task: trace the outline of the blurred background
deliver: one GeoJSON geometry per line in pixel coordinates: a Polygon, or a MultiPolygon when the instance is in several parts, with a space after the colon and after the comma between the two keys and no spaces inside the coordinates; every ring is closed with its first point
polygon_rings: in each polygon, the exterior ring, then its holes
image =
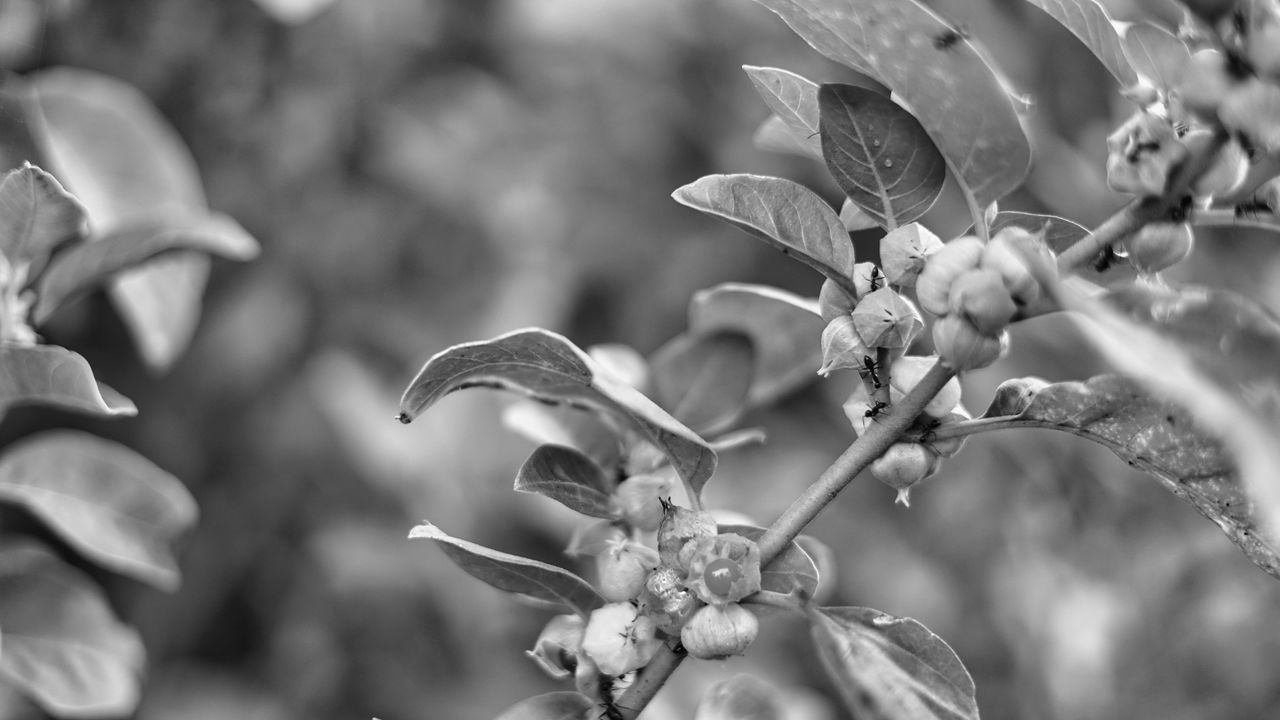
{"type": "MultiPolygon", "coordinates": [[[[195,344],[167,375],[149,374],[101,293],[63,311],[47,338],[87,355],[99,376],[137,402],[138,418],[104,423],[31,410],[13,411],[0,431],[6,442],[45,427],[72,424],[127,443],[188,483],[203,516],[182,547],[183,588],[171,596],[104,574],[118,613],[141,628],[151,662],[140,718],[486,720],[523,697],[557,688],[523,654],[548,618],[456,570],[433,545],[406,540],[409,528],[426,518],[455,535],[556,563],[579,517],[542,498],[511,493],[513,474],[534,446],[500,427],[504,395],[455,394],[407,428],[393,421],[400,393],[427,356],[450,345],[533,324],[563,332],[581,345],[621,341],[647,354],[683,328],[690,294],[721,281],[760,282],[815,296],[821,278],[734,229],[676,205],[671,190],[715,171],[778,174],[807,184],[838,206],[839,193],[818,163],[754,149],[750,136],[768,113],[739,66],[777,65],[821,82],[847,79],[757,4],[736,0],[0,0],[0,65],[21,72],[64,64],[98,70],[138,86],[173,124],[196,156],[213,208],[233,215],[264,244],[262,258],[244,267],[217,263],[195,344]]],[[[1212,524],[1102,449],[1055,433],[978,436],[903,508],[871,477],[858,480],[812,528],[840,557],[835,604],[863,605],[917,618],[952,644],[974,675],[984,718],[1251,719],[1280,716],[1280,587],[1241,555],[1212,524]]],[[[968,29],[1034,104],[1026,120],[1037,157],[1028,185],[1001,208],[1049,211],[1092,225],[1123,203],[1103,182],[1104,137],[1130,110],[1101,66],[1072,37],[1024,0],[942,0],[930,4],[968,29]]],[[[769,444],[727,455],[710,487],[710,503],[768,523],[853,437],[839,406],[857,378],[833,377],[745,420],[768,430],[769,444]]],[[[786,690],[796,720],[841,719],[802,623],[776,618],[747,659],[686,665],[645,718],[690,718],[702,687],[737,672],[755,672],[786,690]]],[[[1000,380],[1021,374],[1075,380],[1104,369],[1066,322],[1049,316],[1016,328],[1008,360],[966,377],[965,404],[980,413],[1000,380]]],[[[1280,264],[1266,236],[1206,233],[1179,278],[1232,286],[1280,308],[1280,264]]],[[[1177,21],[1166,0],[1109,0],[1114,18],[1177,21]]],[[[946,239],[968,225],[959,200],[945,195],[924,223],[946,239]]],[[[12,718],[40,718],[38,711],[11,697],[0,702],[12,718]]],[[[875,259],[878,234],[858,233],[859,259],[875,259]]]]}

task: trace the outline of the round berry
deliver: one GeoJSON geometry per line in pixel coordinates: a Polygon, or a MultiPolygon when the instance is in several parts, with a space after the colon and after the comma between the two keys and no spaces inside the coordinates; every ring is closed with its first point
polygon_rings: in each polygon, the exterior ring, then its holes
{"type": "Polygon", "coordinates": [[[718,596],[728,596],[734,582],[742,577],[742,571],[738,564],[726,559],[718,559],[708,563],[703,573],[703,580],[708,590],[718,596]]]}
{"type": "Polygon", "coordinates": [[[1158,272],[1174,265],[1186,258],[1193,251],[1194,237],[1190,226],[1186,223],[1178,224],[1170,222],[1154,222],[1145,226],[1124,243],[1130,260],[1139,271],[1146,274],[1158,272]]]}
{"type": "Polygon", "coordinates": [[[909,490],[916,484],[936,471],[940,464],[940,458],[936,452],[922,444],[898,442],[894,444],[879,458],[870,465],[870,471],[876,479],[898,490],[897,502],[909,506],[909,490]]]}
{"type": "Polygon", "coordinates": [[[689,655],[701,659],[722,659],[729,656],[742,654],[758,635],[759,623],[754,614],[736,602],[723,605],[707,605],[696,611],[680,631],[681,642],[689,655]]]}

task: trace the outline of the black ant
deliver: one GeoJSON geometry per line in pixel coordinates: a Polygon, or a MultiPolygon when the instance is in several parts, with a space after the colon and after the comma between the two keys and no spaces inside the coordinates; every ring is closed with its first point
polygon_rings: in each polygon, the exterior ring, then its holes
{"type": "Polygon", "coordinates": [[[1236,219],[1256,219],[1258,215],[1267,214],[1272,214],[1276,211],[1272,207],[1269,202],[1260,198],[1254,197],[1238,203],[1233,209],[1233,214],[1236,219]]]}
{"type": "Polygon", "coordinates": [[[1190,212],[1193,198],[1189,195],[1182,198],[1176,206],[1170,208],[1168,215],[1170,221],[1180,224],[1186,221],[1188,213],[1190,212]]]}
{"type": "Polygon", "coordinates": [[[874,292],[882,287],[882,283],[886,278],[881,272],[878,266],[873,266],[870,274],[869,281],[870,291],[874,292]]]}
{"type": "Polygon", "coordinates": [[[961,27],[955,27],[953,28],[948,28],[934,37],[933,42],[934,47],[939,50],[946,50],[954,46],[962,40],[966,40],[969,36],[967,31],[961,27]]]}
{"type": "Polygon", "coordinates": [[[1102,250],[1098,254],[1092,263],[1093,269],[1100,273],[1104,272],[1110,269],[1122,259],[1109,244],[1102,250]]]}
{"type": "Polygon", "coordinates": [[[614,698],[616,677],[602,675],[598,682],[598,686],[602,708],[602,713],[598,716],[599,720],[625,720],[621,706],[617,705],[614,698]]]}
{"type": "Polygon", "coordinates": [[[889,406],[887,402],[877,400],[873,404],[864,414],[864,417],[870,418],[874,418],[883,410],[889,406]]]}
{"type": "Polygon", "coordinates": [[[868,355],[863,355],[863,365],[859,370],[859,375],[864,380],[870,378],[875,389],[882,389],[882,384],[877,372],[878,363],[868,355]]]}

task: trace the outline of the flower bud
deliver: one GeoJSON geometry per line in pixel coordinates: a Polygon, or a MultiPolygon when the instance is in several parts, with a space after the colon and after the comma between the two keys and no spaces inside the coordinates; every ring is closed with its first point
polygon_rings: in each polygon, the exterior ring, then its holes
{"type": "Polygon", "coordinates": [[[865,394],[860,397],[851,396],[842,406],[844,412],[851,424],[857,437],[861,437],[873,421],[876,414],[872,409],[872,405],[866,398],[865,394]]]}
{"type": "Polygon", "coordinates": [[[760,551],[755,542],[735,533],[725,533],[709,538],[699,538],[687,543],[681,554],[688,571],[685,581],[686,586],[704,602],[711,604],[721,604],[727,602],[736,602],[760,590],[761,584],[760,551]]]}
{"type": "Polygon", "coordinates": [[[1216,120],[1218,109],[1236,81],[1229,73],[1226,58],[1221,51],[1211,48],[1205,48],[1194,53],[1186,65],[1178,86],[1178,92],[1184,108],[1208,120],[1216,120]]]}
{"type": "Polygon", "coordinates": [[[658,530],[657,540],[661,566],[683,568],[679,562],[680,551],[687,542],[696,538],[715,536],[718,531],[716,522],[711,513],[704,511],[695,511],[677,506],[670,503],[664,503],[664,516],[658,530]]]}
{"type": "Polygon", "coordinates": [[[597,557],[597,565],[601,595],[608,601],[619,602],[636,598],[640,593],[650,572],[657,567],[659,560],[657,552],[651,548],[626,539],[611,543],[609,548],[597,557]]]}
{"type": "Polygon", "coordinates": [[[1168,119],[1143,111],[1134,115],[1107,139],[1108,150],[1107,177],[1108,185],[1114,190],[1146,196],[1157,196],[1163,193],[1173,169],[1185,159],[1187,151],[1178,140],[1172,124],[1168,119]]]}
{"type": "MultiPolygon", "coordinates": [[[[890,371],[891,402],[897,403],[916,386],[937,360],[938,356],[905,356],[892,363],[890,371]]],[[[960,401],[962,391],[958,378],[951,378],[942,389],[924,408],[924,413],[934,418],[944,416],[953,410],[960,401]]]]}
{"type": "Polygon", "coordinates": [[[652,618],[658,630],[671,635],[676,635],[698,606],[696,596],[684,586],[684,573],[672,567],[659,567],[650,573],[641,596],[646,612],[652,618]]]}
{"type": "Polygon", "coordinates": [[[641,614],[638,607],[630,602],[613,602],[592,611],[585,628],[582,649],[605,675],[616,677],[645,666],[657,652],[663,643],[656,636],[656,627],[650,618],[641,614]]]}
{"type": "Polygon", "coordinates": [[[693,614],[681,631],[681,642],[689,655],[701,659],[719,659],[742,654],[758,635],[759,622],[753,613],[735,602],[723,605],[706,605],[693,614]]]}
{"type": "Polygon", "coordinates": [[[1226,128],[1242,135],[1250,146],[1269,154],[1280,152],[1280,86],[1253,77],[1239,85],[1228,94],[1219,111],[1219,117],[1226,128]]]}
{"type": "MultiPolygon", "coordinates": [[[[1243,183],[1249,173],[1249,162],[1247,154],[1239,142],[1234,138],[1226,142],[1217,153],[1209,166],[1192,185],[1192,192],[1199,197],[1227,196],[1235,192],[1243,183]]],[[[1193,153],[1201,143],[1206,143],[1212,141],[1212,133],[1205,130],[1193,130],[1184,137],[1183,141],[1193,153]]]]}
{"type": "Polygon", "coordinates": [[[1043,232],[1033,233],[1020,227],[1010,226],[1000,230],[986,246],[979,267],[999,274],[1013,301],[1022,309],[1034,304],[1041,297],[1040,278],[1057,277],[1057,266],[1055,256],[1046,243],[1043,232]]]}
{"type": "MultiPolygon", "coordinates": [[[[938,440],[929,440],[925,444],[943,458],[950,458],[957,454],[962,448],[967,439],[966,435],[938,440]]],[[[954,410],[939,421],[935,428],[941,428],[959,422],[972,419],[971,414],[961,405],[957,405],[954,410]]]]}
{"type": "Polygon", "coordinates": [[[613,506],[627,523],[646,532],[651,532],[657,529],[663,517],[661,498],[667,497],[671,494],[674,482],[673,478],[665,474],[642,474],[629,477],[620,483],[614,491],[611,500],[613,506]]]}
{"type": "Polygon", "coordinates": [[[993,363],[1007,352],[1009,340],[1007,332],[1002,332],[996,337],[984,336],[973,325],[963,318],[952,314],[935,322],[932,331],[935,348],[945,363],[952,368],[958,371],[970,370],[985,367],[993,363]]]}
{"type": "Polygon", "coordinates": [[[981,239],[975,236],[965,236],[953,240],[929,256],[917,279],[915,287],[917,300],[925,311],[938,316],[945,315],[948,311],[948,297],[952,282],[961,273],[977,267],[982,257],[985,246],[981,239]]]}
{"type": "Polygon", "coordinates": [[[823,282],[819,295],[819,305],[820,313],[824,321],[829,323],[837,318],[848,315],[854,310],[855,300],[848,295],[837,283],[828,278],[823,282]]]}
{"type": "Polygon", "coordinates": [[[896,502],[909,506],[911,487],[936,472],[940,464],[939,454],[922,444],[900,442],[894,444],[879,458],[870,464],[870,471],[876,479],[898,490],[896,502]]]}
{"type": "Polygon", "coordinates": [[[953,313],[965,318],[985,335],[994,336],[1007,327],[1016,313],[1017,308],[1004,284],[1000,274],[992,270],[974,269],[961,274],[953,283],[949,297],[949,306],[953,313]]]}
{"type": "Polygon", "coordinates": [[[585,623],[579,615],[557,615],[550,620],[539,635],[532,650],[526,651],[526,655],[533,659],[551,678],[559,680],[569,677],[578,666],[578,656],[583,640],[585,623]]]}
{"type": "Polygon", "coordinates": [[[881,261],[885,275],[891,284],[908,289],[914,285],[920,272],[923,268],[927,257],[942,248],[943,244],[936,235],[917,222],[913,222],[890,231],[880,241],[881,261]]]}
{"type": "Polygon", "coordinates": [[[857,335],[868,348],[906,348],[923,329],[923,320],[914,306],[891,288],[883,288],[869,294],[861,299],[851,315],[857,335]]]}
{"type": "Polygon", "coordinates": [[[858,335],[853,317],[849,315],[842,315],[829,322],[822,334],[821,341],[823,361],[818,373],[824,377],[836,370],[864,366],[863,358],[873,352],[864,345],[858,335]]]}
{"type": "Polygon", "coordinates": [[[1130,260],[1139,271],[1145,274],[1159,272],[1183,260],[1191,253],[1194,243],[1194,238],[1190,225],[1185,223],[1177,224],[1169,222],[1154,222],[1146,225],[1124,243],[1130,260]]]}

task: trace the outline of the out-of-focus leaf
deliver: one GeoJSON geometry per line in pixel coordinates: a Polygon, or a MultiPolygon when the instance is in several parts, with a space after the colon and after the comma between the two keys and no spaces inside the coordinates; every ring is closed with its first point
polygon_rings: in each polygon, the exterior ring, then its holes
{"type": "Polygon", "coordinates": [[[737,331],[751,338],[755,352],[756,363],[750,398],[752,405],[765,405],[814,380],[822,361],[820,339],[825,326],[814,302],[770,286],[726,283],[695,293],[690,306],[690,331],[696,333],[737,331]]]}
{"type": "Polygon", "coordinates": [[[853,244],[836,211],[810,190],[794,182],[779,178],[741,174],[737,175],[710,175],[677,189],[672,195],[677,202],[728,221],[818,271],[856,296],[852,281],[855,258],[853,244]]]}
{"type": "Polygon", "coordinates": [[[824,665],[850,710],[858,716],[880,720],[976,720],[979,716],[973,680],[954,651],[943,640],[913,619],[895,617],[871,608],[849,607],[822,608],[812,607],[808,611],[812,635],[824,665]]]}
{"type": "MultiPolygon", "coordinates": [[[[122,81],[87,70],[54,67],[31,75],[31,84],[45,120],[45,133],[52,165],[48,167],[87,208],[91,232],[96,237],[154,218],[198,218],[207,213],[207,204],[195,163],[180,137],[142,93],[122,81]]],[[[208,273],[209,259],[195,254],[161,259],[115,278],[109,290],[146,362],[154,368],[166,368],[187,347],[199,316],[200,300],[208,273]]]]}
{"type": "Polygon", "coordinates": [[[593,517],[608,518],[613,516],[605,471],[588,457],[572,448],[554,445],[542,445],[536,449],[519,470],[515,482],[515,490],[528,493],[540,494],[553,499],[578,512],[593,517]]]}
{"type": "Polygon", "coordinates": [[[753,135],[752,142],[755,147],[767,151],[799,156],[822,161],[820,141],[816,135],[811,139],[798,137],[778,115],[770,115],[757,129],[753,135]]]}
{"type": "Polygon", "coordinates": [[[564,406],[550,406],[538,401],[531,400],[526,402],[518,402],[504,408],[501,419],[504,427],[537,444],[551,444],[574,448],[590,458],[603,468],[616,468],[622,461],[621,441],[613,430],[601,421],[595,413],[564,406]]]}
{"type": "MultiPolygon", "coordinates": [[[[1018,227],[1033,233],[1044,231],[1046,244],[1056,255],[1089,235],[1088,229],[1070,220],[1056,216],[1012,211],[998,212],[990,225],[992,235],[1006,227],[1018,227]]],[[[1099,257],[1097,262],[1084,265],[1073,271],[1075,275],[1085,280],[1104,286],[1131,280],[1138,274],[1127,258],[1109,252],[1099,257]]]]}
{"type": "Polygon", "coordinates": [[[127,447],[81,432],[65,430],[46,432],[17,442],[0,455],[0,500],[22,505],[83,555],[102,566],[170,591],[177,588],[180,574],[169,544],[196,521],[196,503],[181,482],[127,447]]]}
{"type": "MultiPolygon", "coordinates": [[[[811,597],[819,585],[819,573],[814,561],[794,540],[770,563],[761,570],[761,590],[784,594],[788,594],[796,590],[802,590],[811,597]]],[[[765,529],[749,525],[733,524],[722,524],[717,527],[721,533],[735,533],[757,542],[764,535],[765,529]]]]}
{"type": "Polygon", "coordinates": [[[913,0],[756,0],[782,18],[801,37],[824,56],[874,78],[888,86],[928,132],[973,203],[981,210],[1020,185],[1028,172],[1031,150],[1008,91],[974,45],[933,11],[913,0]]]}
{"type": "Polygon", "coordinates": [[[769,107],[791,132],[794,137],[804,142],[817,156],[821,157],[821,144],[818,136],[819,122],[818,85],[797,74],[777,68],[749,66],[743,67],[757,91],[769,107]]]}
{"type": "Polygon", "coordinates": [[[1094,54],[1116,79],[1122,88],[1133,86],[1138,78],[1126,54],[1117,28],[1104,6],[1095,0],[1026,0],[1050,15],[1071,32],[1094,54]]]}
{"type": "Polygon", "coordinates": [[[740,674],[718,681],[707,688],[699,702],[693,720],[785,720],[787,716],[781,694],[777,688],[751,675],[740,674]]]}
{"type": "Polygon", "coordinates": [[[0,657],[0,677],[23,691],[54,716],[74,718],[104,718],[130,716],[138,702],[144,651],[137,634],[114,617],[101,590],[87,577],[38,546],[23,544],[0,550],[0,630],[4,635],[3,653],[0,657]]]}
{"type": "Polygon", "coordinates": [[[251,259],[258,254],[258,244],[237,222],[227,216],[215,213],[167,221],[157,218],[117,229],[91,242],[82,243],[54,256],[48,271],[40,278],[32,319],[38,324],[44,322],[58,307],[77,294],[97,286],[116,273],[132,268],[163,253],[174,251],[197,251],[242,261],[251,259]]]}
{"type": "Polygon", "coordinates": [[[845,227],[849,232],[853,232],[877,227],[877,221],[869,215],[856,204],[846,197],[840,210],[839,215],[845,227]]]}
{"type": "Polygon", "coordinates": [[[1193,418],[1176,404],[1155,398],[1137,380],[1117,375],[1102,375],[1085,382],[1049,383],[1028,378],[1005,381],[998,389],[983,419],[1000,418],[999,427],[1033,427],[1061,430],[1102,444],[1130,465],[1151,474],[1167,490],[1187,502],[1220,527],[1257,565],[1272,575],[1280,578],[1280,544],[1260,526],[1229,454],[1221,442],[1196,426],[1193,418]]]}
{"type": "Polygon", "coordinates": [[[8,173],[0,183],[0,251],[10,263],[30,263],[31,274],[38,273],[48,255],[61,244],[77,236],[84,226],[86,215],[83,206],[65,190],[53,176],[39,168],[29,164],[23,166],[8,173]]]}
{"type": "Polygon", "coordinates": [[[17,405],[43,404],[107,417],[134,416],[137,411],[133,403],[118,393],[98,384],[88,363],[82,356],[67,349],[51,345],[26,346],[14,344],[0,344],[0,415],[10,407],[17,405]]]}
{"type": "Polygon", "coordinates": [[[501,590],[556,604],[584,616],[604,602],[591,585],[581,578],[563,569],[526,558],[500,552],[448,535],[428,521],[410,531],[410,539],[427,539],[435,542],[455,564],[474,577],[501,590]]]}
{"type": "Polygon", "coordinates": [[[930,208],[942,191],[946,175],[946,162],[923,127],[911,114],[888,98],[871,90],[851,85],[824,84],[819,93],[821,141],[826,164],[839,185],[849,198],[886,229],[913,222],[930,208]]]}
{"type": "Polygon", "coordinates": [[[1280,426],[1280,321],[1267,309],[1230,291],[1162,286],[1143,283],[1110,295],[1106,302],[1070,290],[1062,285],[1049,286],[1060,306],[1089,319],[1080,323],[1086,337],[1121,371],[1132,375],[1157,397],[1181,406],[1199,427],[1216,436],[1226,449],[1252,504],[1246,511],[1262,529],[1260,541],[1248,527],[1222,526],[1234,540],[1252,545],[1262,542],[1262,547],[1244,547],[1249,556],[1274,575],[1275,548],[1280,548],[1280,487],[1275,482],[1275,468],[1280,467],[1280,446],[1275,442],[1280,426]]]}
{"type": "Polygon", "coordinates": [[[0,75],[0,172],[20,168],[25,162],[40,166],[46,162],[46,155],[36,140],[36,135],[43,122],[33,93],[29,85],[22,77],[3,71],[0,75]]]}
{"type": "Polygon", "coordinates": [[[680,334],[656,351],[651,361],[656,399],[677,419],[701,434],[712,434],[732,424],[745,408],[755,370],[755,353],[750,338],[736,331],[710,334],[680,334]]]}
{"type": "Polygon", "coordinates": [[[833,550],[825,543],[810,535],[802,535],[797,537],[795,542],[812,560],[817,570],[819,581],[817,586],[812,595],[812,601],[816,603],[823,602],[832,595],[836,587],[836,574],[839,562],[833,550]]]}
{"type": "Polygon", "coordinates": [[[1123,37],[1124,50],[1136,72],[1147,79],[1155,86],[1166,89],[1177,87],[1190,57],[1190,51],[1184,42],[1170,32],[1149,23],[1139,22],[1127,26],[1124,30],[1123,37]]]}
{"type": "Polygon", "coordinates": [[[401,421],[407,423],[444,396],[456,390],[474,387],[488,387],[520,391],[544,400],[604,412],[638,432],[663,452],[695,496],[715,469],[716,455],[704,441],[642,394],[607,373],[598,372],[594,361],[564,337],[541,329],[522,329],[489,340],[456,345],[432,357],[409,385],[401,400],[401,421]]]}
{"type": "Polygon", "coordinates": [[[277,21],[292,25],[298,25],[307,22],[327,9],[334,4],[335,0],[254,0],[263,10],[277,21]]]}
{"type": "Polygon", "coordinates": [[[563,691],[544,694],[526,699],[507,709],[494,720],[583,720],[588,717],[586,713],[596,707],[595,702],[580,693],[563,691]]]}

